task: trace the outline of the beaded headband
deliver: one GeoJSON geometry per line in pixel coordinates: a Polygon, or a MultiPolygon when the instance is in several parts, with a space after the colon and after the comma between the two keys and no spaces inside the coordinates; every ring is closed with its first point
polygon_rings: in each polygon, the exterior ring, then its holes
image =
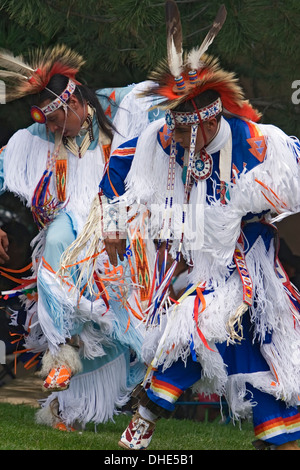
{"type": "Polygon", "coordinates": [[[220,98],[209,105],[194,112],[176,112],[170,109],[166,110],[165,117],[166,123],[169,129],[170,130],[174,130],[176,125],[190,125],[199,124],[201,118],[201,121],[206,121],[216,116],[222,112],[222,102],[220,98]]]}
{"type": "Polygon", "coordinates": [[[54,100],[42,108],[40,108],[37,106],[31,106],[31,116],[34,121],[41,124],[46,122],[46,115],[50,114],[58,109],[63,106],[67,106],[67,102],[74,92],[76,88],[76,83],[72,80],[70,78],[68,84],[64,91],[60,95],[56,95],[52,90],[49,90],[46,86],[45,88],[56,96],[54,100]]]}

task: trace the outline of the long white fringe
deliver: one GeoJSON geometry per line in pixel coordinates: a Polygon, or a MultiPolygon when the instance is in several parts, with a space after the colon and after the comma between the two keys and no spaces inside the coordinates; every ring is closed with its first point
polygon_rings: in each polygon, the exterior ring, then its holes
{"type": "MultiPolygon", "coordinates": [[[[59,408],[61,412],[61,418],[65,424],[71,425],[76,421],[80,422],[84,427],[88,422],[100,423],[104,423],[112,419],[127,402],[133,387],[128,385],[128,377],[127,375],[128,367],[125,354],[121,354],[120,356],[96,370],[91,372],[82,374],[75,376],[71,379],[70,386],[66,391],[51,394],[42,407],[47,408],[56,397],[59,402],[59,408]]],[[[43,421],[43,410],[36,415],[39,422],[43,421]]],[[[143,371],[141,368],[140,376],[138,379],[142,380],[143,371]]]]}

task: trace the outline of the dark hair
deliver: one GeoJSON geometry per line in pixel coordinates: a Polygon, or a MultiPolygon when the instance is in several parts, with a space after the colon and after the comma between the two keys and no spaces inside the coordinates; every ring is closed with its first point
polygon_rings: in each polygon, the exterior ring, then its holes
{"type": "MultiPolygon", "coordinates": [[[[99,101],[94,91],[85,85],[77,85],[74,94],[79,100],[83,104],[84,100],[90,104],[95,110],[99,126],[106,136],[112,139],[113,135],[112,130],[116,131],[116,130],[105,114],[99,101]]],[[[52,100],[55,99],[55,95],[51,91],[55,93],[56,95],[60,95],[65,89],[68,83],[69,78],[61,74],[57,74],[52,77],[48,83],[46,88],[41,91],[38,97],[38,102],[41,103],[48,99],[52,100]]]]}
{"type": "MultiPolygon", "coordinates": [[[[220,97],[220,94],[216,91],[212,89],[208,89],[210,90],[206,90],[202,93],[194,97],[194,102],[198,109],[200,109],[207,106],[211,104],[215,101],[220,97]]],[[[191,100],[187,100],[177,106],[174,110],[174,111],[187,112],[193,112],[195,109],[191,100]]],[[[220,113],[220,114],[216,116],[217,121],[219,121],[222,113],[220,113]]]]}

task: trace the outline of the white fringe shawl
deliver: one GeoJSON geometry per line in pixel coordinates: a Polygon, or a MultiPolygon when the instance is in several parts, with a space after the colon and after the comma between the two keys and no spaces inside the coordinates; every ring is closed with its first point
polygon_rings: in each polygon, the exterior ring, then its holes
{"type": "MultiPolygon", "coordinates": [[[[129,172],[126,179],[126,190],[124,197],[130,207],[135,201],[142,204],[151,203],[159,203],[164,202],[167,183],[167,172],[169,164],[168,156],[161,148],[157,140],[157,133],[165,123],[165,119],[160,119],[151,123],[140,136],[138,140],[135,155],[129,172]]],[[[181,174],[181,167],[177,165],[176,180],[181,174]]],[[[179,179],[178,189],[182,187],[181,176],[179,179]]],[[[183,195],[183,189],[179,192],[183,195]]],[[[177,186],[174,192],[176,195],[177,186]]]]}
{"type": "MultiPolygon", "coordinates": [[[[240,234],[242,217],[250,212],[255,213],[266,211],[277,214],[282,218],[299,211],[299,166],[297,160],[300,156],[299,148],[294,140],[286,135],[279,129],[270,125],[259,125],[260,129],[267,139],[267,151],[265,160],[250,171],[245,170],[237,176],[234,184],[229,185],[230,201],[222,206],[215,196],[210,198],[210,203],[206,203],[203,193],[204,185],[199,184],[192,189],[189,206],[196,205],[196,211],[203,219],[200,244],[191,250],[188,241],[193,239],[193,216],[190,223],[185,223],[185,240],[182,251],[185,258],[192,259],[194,268],[190,276],[190,282],[195,283],[209,280],[214,287],[225,282],[232,260],[237,240],[240,234]],[[199,203],[204,206],[198,210],[199,203]]],[[[163,208],[165,203],[169,160],[157,141],[157,133],[163,124],[163,119],[150,124],[139,139],[134,160],[126,180],[126,192],[121,199],[132,208],[129,216],[141,210],[141,205],[146,205],[151,214],[151,236],[155,237],[159,234],[162,223],[163,208]]],[[[180,166],[176,165],[174,197],[174,208],[172,218],[173,236],[181,232],[181,216],[184,197],[181,176],[182,171],[180,166]]],[[[175,240],[171,253],[175,256],[179,240],[175,240]]]]}
{"type": "MultiPolygon", "coordinates": [[[[5,184],[5,188],[18,196],[30,207],[33,194],[37,184],[43,173],[46,168],[46,164],[48,148],[48,142],[36,135],[34,135],[26,128],[15,133],[10,140],[5,150],[4,166],[5,184]]],[[[84,223],[88,215],[93,198],[98,191],[98,186],[104,170],[104,161],[101,148],[98,144],[94,150],[87,150],[84,156],[80,159],[69,152],[68,152],[67,196],[68,201],[66,210],[75,216],[77,224],[78,232],[82,229],[84,223]]],[[[53,196],[56,196],[55,181],[55,175],[53,175],[50,185],[50,191],[53,196]]],[[[50,143],[50,151],[53,152],[54,144],[50,143]]]]}
{"type": "Polygon", "coordinates": [[[271,214],[279,214],[278,220],[299,211],[300,207],[299,176],[300,167],[297,161],[300,157],[300,151],[293,139],[287,136],[278,128],[268,125],[259,125],[260,129],[267,138],[267,152],[264,162],[248,172],[244,170],[240,175],[236,175],[236,182],[229,187],[230,199],[227,205],[221,205],[217,200],[211,199],[211,204],[204,207],[204,242],[201,251],[196,251],[194,255],[194,268],[190,278],[191,283],[203,279],[210,279],[214,286],[225,280],[227,268],[231,264],[236,242],[240,234],[242,217],[249,213],[259,214],[263,211],[270,211],[269,219],[272,223],[271,214]]]}

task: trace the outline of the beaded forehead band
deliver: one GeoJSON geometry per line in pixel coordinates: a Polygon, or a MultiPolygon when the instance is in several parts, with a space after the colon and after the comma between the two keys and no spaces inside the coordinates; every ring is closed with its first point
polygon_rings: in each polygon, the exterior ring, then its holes
{"type": "Polygon", "coordinates": [[[37,106],[31,106],[31,116],[34,121],[42,124],[46,122],[46,118],[48,114],[50,114],[58,109],[63,106],[64,107],[68,106],[67,102],[74,92],[76,88],[76,83],[72,80],[70,78],[68,84],[64,91],[60,95],[56,95],[52,90],[49,90],[46,86],[45,89],[46,89],[56,96],[56,99],[51,102],[42,108],[40,108],[37,106]]]}
{"type": "Polygon", "coordinates": [[[176,112],[172,110],[166,110],[165,117],[166,123],[169,129],[170,130],[174,130],[176,125],[193,125],[198,124],[202,121],[206,121],[216,116],[222,112],[222,102],[220,98],[209,105],[194,112],[176,112]]]}

